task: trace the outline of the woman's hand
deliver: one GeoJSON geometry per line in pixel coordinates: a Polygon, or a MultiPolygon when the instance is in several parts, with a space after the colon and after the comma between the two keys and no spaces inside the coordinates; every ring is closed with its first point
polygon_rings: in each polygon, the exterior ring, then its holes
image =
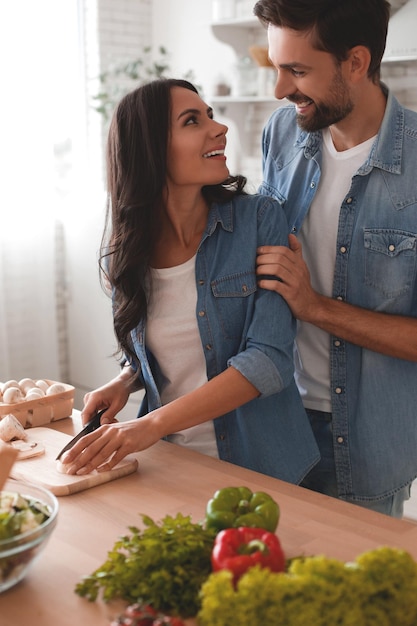
{"type": "Polygon", "coordinates": [[[121,461],[127,454],[147,447],[157,441],[158,437],[149,439],[149,443],[141,447],[140,442],[146,441],[146,437],[135,437],[135,433],[142,430],[143,426],[137,428],[139,423],[135,420],[119,423],[116,418],[117,413],[126,405],[130,394],[138,389],[134,371],[127,365],[118,376],[99,388],[86,394],[84,398],[84,407],[81,413],[81,417],[83,425],[89,422],[98,411],[105,410],[101,418],[101,426],[90,434],[83,437],[67,453],[62,456],[62,463],[68,466],[67,473],[81,475],[89,473],[94,470],[105,471],[111,469],[121,461]]]}
{"type": "Polygon", "coordinates": [[[89,422],[98,411],[105,409],[105,412],[101,419],[101,424],[109,424],[115,422],[117,413],[125,406],[128,400],[130,393],[136,389],[134,386],[133,372],[130,367],[125,367],[117,377],[101,387],[91,392],[87,393],[84,397],[84,407],[81,413],[81,417],[83,425],[89,422]]]}
{"type": "Polygon", "coordinates": [[[61,460],[67,467],[67,474],[83,475],[96,470],[100,472],[109,470],[116,466],[123,458],[129,454],[148,448],[160,439],[159,433],[153,428],[152,420],[145,416],[138,419],[101,425],[98,429],[83,437],[67,452],[63,455],[61,460]]]}

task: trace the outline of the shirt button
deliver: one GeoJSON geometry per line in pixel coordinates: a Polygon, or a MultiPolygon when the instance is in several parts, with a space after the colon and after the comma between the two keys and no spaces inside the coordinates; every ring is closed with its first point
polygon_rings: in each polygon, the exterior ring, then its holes
{"type": "Polygon", "coordinates": [[[242,285],[242,292],[245,293],[249,290],[248,289],[247,285],[242,285]]]}
{"type": "Polygon", "coordinates": [[[393,252],[395,249],[395,245],[391,244],[390,244],[388,248],[390,252],[393,252]]]}
{"type": "Polygon", "coordinates": [[[223,434],[221,434],[219,438],[220,438],[220,440],[224,441],[225,439],[225,435],[223,434]]]}
{"type": "Polygon", "coordinates": [[[198,281],[199,286],[200,285],[201,286],[205,284],[205,281],[201,279],[198,281]]]}
{"type": "Polygon", "coordinates": [[[335,393],[339,395],[340,394],[342,393],[342,388],[338,387],[335,388],[335,393]]]}
{"type": "Polygon", "coordinates": [[[205,345],[206,350],[211,351],[212,349],[212,348],[211,344],[206,344],[206,347],[205,345]]]}
{"type": "Polygon", "coordinates": [[[340,301],[343,301],[343,297],[341,296],[337,296],[336,299],[340,301]]]}
{"type": "Polygon", "coordinates": [[[345,252],[346,254],[347,248],[345,246],[341,246],[340,248],[340,252],[344,254],[345,252]]]}
{"type": "Polygon", "coordinates": [[[201,310],[201,312],[200,310],[198,314],[200,317],[204,317],[205,315],[205,311],[201,310]]]}
{"type": "Polygon", "coordinates": [[[352,203],[353,199],[352,197],[348,197],[346,200],[347,205],[348,204],[352,203]]]}
{"type": "Polygon", "coordinates": [[[334,346],[336,347],[340,347],[341,343],[341,341],[339,340],[335,340],[334,342],[334,346]]]}
{"type": "Polygon", "coordinates": [[[316,184],[313,180],[310,185],[310,188],[313,189],[316,187],[316,184]]]}
{"type": "Polygon", "coordinates": [[[341,444],[342,443],[344,442],[344,438],[342,436],[338,436],[340,437],[337,437],[337,442],[341,444]]]}

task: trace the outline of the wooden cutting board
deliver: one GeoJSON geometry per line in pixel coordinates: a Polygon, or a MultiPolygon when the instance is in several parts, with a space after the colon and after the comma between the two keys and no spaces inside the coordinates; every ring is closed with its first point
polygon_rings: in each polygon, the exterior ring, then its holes
{"type": "Polygon", "coordinates": [[[56,457],[61,449],[65,446],[72,437],[66,434],[44,427],[36,427],[27,430],[28,438],[43,446],[45,450],[44,454],[31,458],[17,460],[11,470],[11,477],[38,484],[48,489],[57,496],[69,495],[119,478],[135,472],[138,466],[137,458],[127,457],[111,470],[106,472],[97,472],[82,476],[69,475],[60,473],[57,469],[56,457]]]}

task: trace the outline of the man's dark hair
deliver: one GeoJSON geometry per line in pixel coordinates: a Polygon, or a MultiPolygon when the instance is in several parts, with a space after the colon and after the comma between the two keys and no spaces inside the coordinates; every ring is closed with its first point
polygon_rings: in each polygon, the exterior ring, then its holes
{"type": "Polygon", "coordinates": [[[371,59],[368,71],[368,77],[375,83],[379,82],[381,61],[385,48],[391,4],[386,0],[258,0],[254,7],[254,13],[265,26],[271,25],[279,27],[289,28],[298,31],[312,31],[314,46],[319,50],[329,52],[340,62],[346,60],[351,49],[359,44],[369,48],[371,59]]]}

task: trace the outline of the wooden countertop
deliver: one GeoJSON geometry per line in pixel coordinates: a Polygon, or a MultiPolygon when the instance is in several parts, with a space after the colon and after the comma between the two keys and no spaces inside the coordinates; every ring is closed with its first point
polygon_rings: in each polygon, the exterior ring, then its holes
{"type": "MultiPolygon", "coordinates": [[[[83,575],[90,574],[106,560],[107,553],[119,536],[126,533],[129,525],[141,526],[140,514],[144,513],[158,521],[167,514],[174,515],[178,512],[188,515],[196,522],[204,518],[206,503],[217,489],[227,486],[246,486],[254,491],[263,490],[271,494],[281,506],[281,518],[277,532],[287,556],[322,554],[348,561],[364,551],[383,545],[407,549],[417,560],[417,524],[407,521],[397,520],[209,457],[161,441],[151,448],[138,454],[139,466],[137,473],[76,494],[59,498],[60,509],[57,526],[44,551],[27,576],[20,584],[0,595],[0,609],[1,623],[11,625],[35,623],[39,626],[68,626],[81,625],[108,626],[112,618],[119,613],[123,605],[119,603],[105,604],[100,600],[91,603],[75,594],[74,587],[83,575]]],[[[79,415],[74,411],[74,419],[63,419],[50,427],[72,434],[79,431],[79,415]]]]}

